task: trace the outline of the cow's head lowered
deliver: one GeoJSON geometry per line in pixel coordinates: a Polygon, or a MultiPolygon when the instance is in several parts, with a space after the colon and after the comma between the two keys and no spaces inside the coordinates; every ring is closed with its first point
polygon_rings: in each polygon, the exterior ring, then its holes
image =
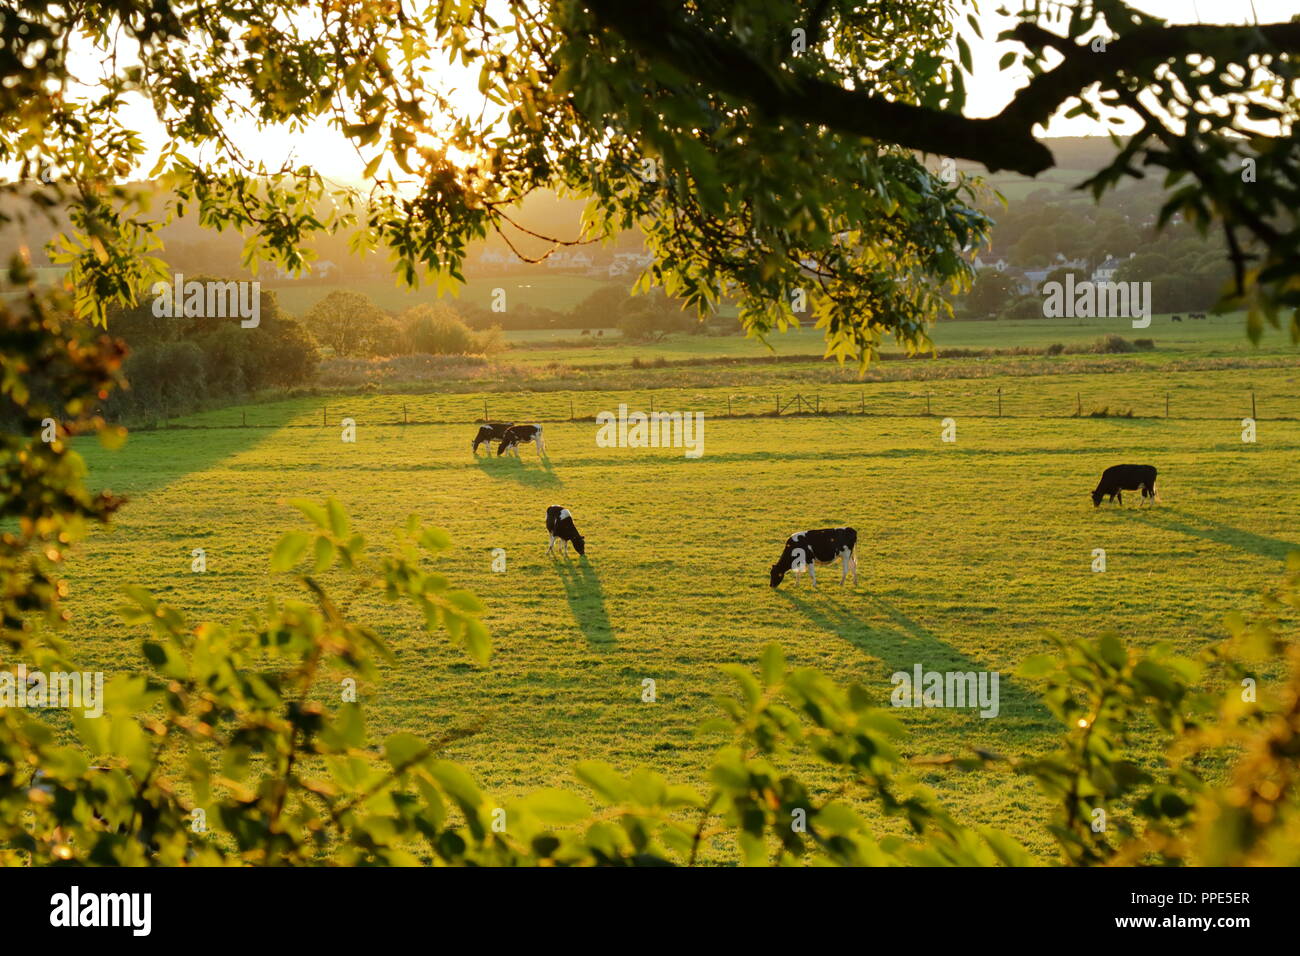
{"type": "Polygon", "coordinates": [[[803,548],[791,548],[787,547],[783,552],[778,562],[772,565],[770,569],[770,586],[775,589],[783,580],[785,576],[792,568],[797,571],[803,571],[805,561],[803,548]]]}
{"type": "Polygon", "coordinates": [[[572,540],[573,547],[579,556],[585,555],[585,537],[578,533],[572,540]]]}
{"type": "Polygon", "coordinates": [[[1099,506],[1104,496],[1102,489],[1099,485],[1091,494],[1091,499],[1095,507],[1099,506]]]}

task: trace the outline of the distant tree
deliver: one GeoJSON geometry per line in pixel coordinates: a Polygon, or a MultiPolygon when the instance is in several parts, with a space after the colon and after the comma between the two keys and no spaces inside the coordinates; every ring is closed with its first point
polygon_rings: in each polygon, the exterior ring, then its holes
{"type": "Polygon", "coordinates": [[[1064,287],[1067,281],[1067,277],[1072,276],[1075,283],[1089,280],[1092,274],[1086,269],[1074,267],[1058,267],[1050,271],[1044,279],[1044,284],[1052,282],[1059,283],[1064,287]]]}
{"type": "Polygon", "coordinates": [[[985,268],[978,271],[970,293],[961,300],[961,307],[970,317],[987,318],[999,314],[1005,307],[1014,293],[1016,281],[1004,272],[990,268],[985,268]]]}
{"type": "Polygon", "coordinates": [[[1016,319],[1032,319],[1043,318],[1043,299],[1036,295],[1028,294],[1015,297],[1009,301],[1001,314],[1001,318],[1016,319]]]}
{"type": "Polygon", "coordinates": [[[618,320],[618,327],[625,337],[634,340],[648,341],[659,339],[674,332],[703,331],[702,323],[692,314],[684,311],[681,303],[666,296],[659,290],[653,290],[647,294],[635,297],[625,305],[618,320]]]}
{"type": "Polygon", "coordinates": [[[1056,225],[1043,223],[1029,228],[1014,245],[1010,251],[1010,259],[1018,266],[1030,268],[1046,265],[1053,261],[1058,250],[1056,225]]]}
{"type": "Polygon", "coordinates": [[[1173,274],[1174,266],[1168,255],[1163,252],[1152,251],[1137,254],[1121,263],[1116,270],[1113,280],[1126,282],[1150,280],[1157,276],[1173,274]]]}
{"type": "Polygon", "coordinates": [[[441,355],[479,354],[498,350],[503,346],[498,329],[477,333],[466,324],[455,310],[443,303],[417,305],[404,311],[399,320],[403,327],[407,352],[441,355]]]}
{"type": "Polygon", "coordinates": [[[621,313],[631,300],[630,291],[625,287],[614,283],[602,286],[591,293],[571,310],[572,324],[573,328],[590,329],[616,327],[621,313]]]}
{"type": "Polygon", "coordinates": [[[401,322],[389,314],[385,313],[368,327],[365,345],[365,353],[371,356],[386,357],[404,353],[407,349],[406,332],[401,322]]]}
{"type": "MultiPolygon", "coordinates": [[[[258,302],[259,325],[244,329],[239,316],[155,316],[152,295],[134,308],[111,310],[109,318],[115,334],[124,340],[130,350],[124,366],[131,388],[109,398],[109,407],[119,414],[155,413],[164,409],[175,414],[208,400],[240,397],[253,390],[303,384],[313,377],[318,359],[316,342],[298,321],[280,311],[275,292],[262,290],[258,302]]],[[[185,279],[201,283],[230,281],[198,273],[185,279]]]]}
{"type": "Polygon", "coordinates": [[[339,356],[348,356],[373,354],[375,341],[384,337],[385,331],[380,328],[388,316],[365,295],[351,290],[334,290],[310,308],[304,316],[304,323],[319,342],[339,356]]]}

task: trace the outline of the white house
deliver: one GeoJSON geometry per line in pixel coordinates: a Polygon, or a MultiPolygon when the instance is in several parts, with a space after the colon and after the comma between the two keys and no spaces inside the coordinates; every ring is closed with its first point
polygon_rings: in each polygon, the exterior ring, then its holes
{"type": "Polygon", "coordinates": [[[633,253],[623,252],[625,253],[616,253],[614,257],[615,262],[622,261],[626,263],[629,269],[634,268],[641,269],[649,266],[653,261],[653,257],[649,252],[633,253]]]}
{"type": "Polygon", "coordinates": [[[1097,267],[1092,274],[1091,280],[1096,283],[1108,283],[1113,281],[1116,271],[1122,261],[1108,255],[1097,267]]]}

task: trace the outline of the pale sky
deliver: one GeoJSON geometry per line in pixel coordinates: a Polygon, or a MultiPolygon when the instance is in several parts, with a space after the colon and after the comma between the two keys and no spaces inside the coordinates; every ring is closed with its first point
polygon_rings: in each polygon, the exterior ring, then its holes
{"type": "MultiPolygon", "coordinates": [[[[277,129],[258,130],[251,122],[239,121],[229,127],[233,139],[251,160],[261,160],[276,169],[289,158],[312,164],[327,179],[340,184],[358,185],[364,164],[346,138],[323,122],[299,134],[277,129]]],[[[1014,43],[996,43],[993,37],[1015,23],[1012,18],[997,16],[996,7],[1015,4],[1016,0],[981,0],[979,18],[985,40],[976,39],[964,22],[965,10],[959,13],[958,21],[972,49],[974,74],[967,82],[967,115],[979,117],[997,114],[1027,77],[1025,72],[999,71],[996,65],[1005,51],[1020,48],[1014,43]]],[[[1176,23],[1237,23],[1286,21],[1300,10],[1300,0],[1130,0],[1130,6],[1176,23]]],[[[1048,136],[1104,135],[1110,128],[1124,133],[1124,128],[1078,116],[1072,120],[1056,119],[1045,130],[1048,136]]],[[[476,75],[448,67],[441,74],[445,85],[458,91],[457,99],[477,111],[482,101],[476,89],[476,75]]],[[[148,106],[141,102],[125,119],[128,125],[144,133],[146,142],[161,143],[161,132],[148,106]]],[[[156,152],[142,165],[141,174],[152,165],[156,152]]]]}

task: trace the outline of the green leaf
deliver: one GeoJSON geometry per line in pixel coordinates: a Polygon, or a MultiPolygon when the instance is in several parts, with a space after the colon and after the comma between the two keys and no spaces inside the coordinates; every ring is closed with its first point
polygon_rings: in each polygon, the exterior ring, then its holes
{"type": "Polygon", "coordinates": [[[321,529],[325,531],[329,529],[328,517],[324,508],[306,499],[296,499],[290,502],[291,506],[298,510],[321,529]]]}
{"type": "Polygon", "coordinates": [[[770,688],[779,685],[783,679],[785,664],[783,654],[779,645],[775,643],[769,643],[764,649],[760,658],[760,669],[764,684],[770,688]]]}
{"type": "Polygon", "coordinates": [[[1023,661],[1017,670],[1018,674],[1023,677],[1043,677],[1053,672],[1058,666],[1059,662],[1056,657],[1050,654],[1041,654],[1032,656],[1023,661]]]}
{"type": "Polygon", "coordinates": [[[532,792],[524,801],[529,810],[544,822],[560,824],[571,824],[588,818],[591,814],[591,808],[575,794],[558,788],[548,788],[532,792]]]}
{"type": "Polygon", "coordinates": [[[329,526],[336,538],[342,539],[348,536],[349,528],[349,520],[346,511],[337,500],[332,497],[327,500],[326,504],[328,515],[329,526]]]}
{"type": "Polygon", "coordinates": [[[472,592],[457,589],[446,592],[444,596],[449,603],[462,612],[473,615],[480,615],[484,613],[485,609],[482,603],[472,592]]]}
{"type": "Polygon", "coordinates": [[[310,542],[310,536],[304,532],[295,531],[284,534],[273,550],[270,562],[271,570],[275,572],[284,572],[293,568],[303,555],[310,542]]]}
{"type": "Polygon", "coordinates": [[[485,626],[478,619],[468,619],[465,626],[464,639],[466,650],[474,660],[481,664],[485,664],[489,661],[491,653],[491,647],[489,635],[485,626]]]}
{"type": "Polygon", "coordinates": [[[384,745],[386,758],[395,769],[401,767],[408,767],[419,760],[422,754],[429,749],[426,743],[410,733],[398,733],[387,738],[384,745]]]}
{"type": "Polygon", "coordinates": [[[630,792],[627,782],[606,762],[594,760],[585,760],[576,765],[574,769],[575,775],[607,802],[615,804],[625,802],[630,792]]]}
{"type": "Polygon", "coordinates": [[[315,560],[314,565],[314,572],[318,574],[328,568],[333,561],[335,550],[334,544],[328,537],[321,535],[316,538],[314,549],[315,560]]]}

